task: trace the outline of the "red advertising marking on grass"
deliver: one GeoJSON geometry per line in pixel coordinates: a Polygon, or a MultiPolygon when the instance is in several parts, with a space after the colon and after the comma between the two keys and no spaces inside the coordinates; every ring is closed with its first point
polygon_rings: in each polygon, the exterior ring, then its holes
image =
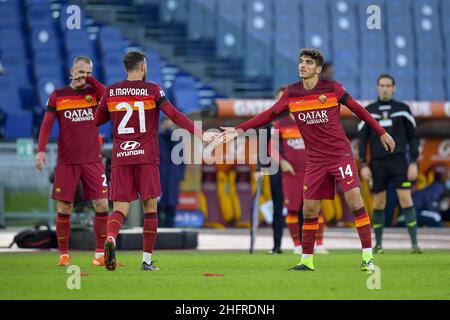
{"type": "Polygon", "coordinates": [[[203,273],[203,276],[208,277],[224,277],[224,274],[207,273],[203,273]]]}
{"type": "Polygon", "coordinates": [[[80,275],[81,277],[85,277],[90,276],[88,275],[90,274],[81,272],[80,275]]]}

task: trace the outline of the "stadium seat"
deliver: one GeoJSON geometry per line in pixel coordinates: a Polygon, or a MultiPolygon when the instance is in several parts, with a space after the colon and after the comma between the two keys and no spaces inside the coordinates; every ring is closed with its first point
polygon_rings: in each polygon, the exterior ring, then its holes
{"type": "Polygon", "coordinates": [[[184,73],[179,73],[176,77],[173,83],[174,104],[180,111],[187,112],[199,108],[198,95],[196,86],[195,79],[189,75],[184,73]]]}
{"type": "Polygon", "coordinates": [[[163,23],[179,23],[177,24],[185,23],[188,19],[188,4],[189,0],[160,0],[160,18],[163,23]]]}
{"type": "Polygon", "coordinates": [[[8,113],[6,117],[5,134],[5,138],[8,139],[27,138],[32,136],[33,115],[31,111],[18,111],[20,112],[8,113]]]}
{"type": "Polygon", "coordinates": [[[243,41],[244,37],[244,0],[236,0],[234,1],[218,1],[218,11],[217,22],[218,30],[216,39],[217,57],[220,58],[241,58],[244,53],[244,45],[243,41]]]}
{"type": "Polygon", "coordinates": [[[57,140],[59,136],[59,125],[58,121],[55,120],[53,124],[50,136],[50,141],[54,141],[53,142],[57,140]]]}
{"type": "Polygon", "coordinates": [[[59,50],[58,42],[57,37],[52,27],[37,27],[32,30],[31,37],[31,44],[33,52],[42,51],[49,51],[58,52],[59,50]]]}
{"type": "Polygon", "coordinates": [[[10,75],[14,77],[14,81],[21,87],[25,87],[30,85],[30,78],[28,68],[28,62],[24,53],[17,52],[13,50],[5,50],[0,55],[3,65],[6,66],[6,75],[10,75]]]}
{"type": "Polygon", "coordinates": [[[21,18],[19,13],[19,9],[14,5],[10,4],[12,2],[7,2],[4,4],[0,1],[0,14],[0,29],[5,28],[15,28],[20,29],[21,25],[21,18]]]}
{"type": "Polygon", "coordinates": [[[269,77],[272,73],[272,39],[273,35],[272,18],[273,9],[271,0],[253,0],[249,1],[246,1],[246,15],[245,19],[246,23],[246,45],[244,70],[246,75],[250,77],[269,77]]]}
{"type": "Polygon", "coordinates": [[[215,39],[216,31],[216,8],[217,0],[191,0],[188,4],[188,16],[189,16],[187,21],[188,39],[193,41],[206,40],[210,40],[215,39]]]}
{"type": "Polygon", "coordinates": [[[22,105],[18,87],[12,76],[0,76],[0,107],[6,114],[15,113],[22,111],[22,105]]]}
{"type": "Polygon", "coordinates": [[[418,81],[418,96],[419,100],[430,101],[445,101],[444,74],[441,66],[437,66],[432,69],[427,67],[419,70],[418,73],[419,74],[418,81]]]}
{"type": "Polygon", "coordinates": [[[51,27],[53,23],[53,19],[51,13],[49,5],[42,5],[37,4],[28,6],[27,11],[27,23],[30,29],[33,29],[41,27],[47,27],[45,28],[51,27]]]}
{"type": "Polygon", "coordinates": [[[67,54],[69,54],[73,51],[83,51],[92,56],[94,51],[93,48],[93,43],[89,39],[87,32],[83,30],[73,30],[64,34],[64,40],[67,54]]]}
{"type": "Polygon", "coordinates": [[[61,79],[60,79],[56,77],[43,77],[39,79],[38,80],[38,88],[39,106],[43,108],[44,111],[49,100],[48,99],[49,97],[54,90],[60,89],[65,86],[64,85],[61,79]]]}
{"type": "Polygon", "coordinates": [[[148,50],[146,51],[147,69],[147,80],[162,85],[163,81],[162,75],[161,71],[162,65],[161,59],[159,55],[152,51],[148,50]]]}
{"type": "Polygon", "coordinates": [[[303,46],[303,34],[300,22],[301,21],[300,12],[300,2],[297,0],[280,0],[274,7],[275,12],[274,19],[274,59],[273,82],[273,87],[275,91],[279,86],[295,82],[299,80],[298,73],[298,57],[300,50],[303,46]],[[286,25],[295,26],[291,28],[286,28],[286,25]]]}
{"type": "Polygon", "coordinates": [[[59,58],[55,52],[39,52],[35,54],[33,66],[34,66],[34,74],[37,79],[44,76],[53,76],[62,79],[62,75],[61,62],[59,58]]]}
{"type": "Polygon", "coordinates": [[[19,29],[9,27],[5,28],[0,28],[0,51],[7,50],[14,50],[18,52],[20,53],[18,54],[25,53],[24,37],[22,33],[19,29]]]}
{"type": "Polygon", "coordinates": [[[328,12],[328,1],[320,0],[304,0],[302,4],[304,9],[302,11],[302,17],[304,28],[305,47],[312,48],[316,48],[322,51],[326,57],[331,57],[331,42],[330,38],[331,32],[330,25],[326,22],[330,20],[328,12]]]}
{"type": "Polygon", "coordinates": [[[105,78],[110,78],[113,76],[121,76],[123,80],[124,79],[126,74],[125,71],[123,64],[123,53],[121,52],[109,52],[104,54],[103,59],[103,70],[105,78]]]}
{"type": "Polygon", "coordinates": [[[105,54],[112,51],[123,51],[124,47],[123,41],[123,37],[121,32],[118,28],[106,26],[102,27],[99,33],[98,39],[101,52],[105,54]]]}

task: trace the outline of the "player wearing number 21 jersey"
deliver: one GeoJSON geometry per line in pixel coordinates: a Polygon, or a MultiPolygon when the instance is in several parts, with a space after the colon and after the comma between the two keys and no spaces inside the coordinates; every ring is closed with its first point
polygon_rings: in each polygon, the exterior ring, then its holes
{"type": "Polygon", "coordinates": [[[134,51],[128,53],[124,58],[124,64],[128,74],[127,80],[122,81],[107,87],[95,115],[96,126],[111,120],[113,124],[113,145],[111,163],[111,177],[110,198],[114,203],[113,213],[108,217],[107,234],[107,239],[105,243],[105,265],[108,270],[116,270],[115,244],[120,228],[129,211],[129,203],[139,197],[142,201],[144,212],[143,241],[143,259],[141,269],[148,271],[159,270],[153,265],[152,256],[157,230],[157,199],[161,194],[159,170],[159,148],[157,136],[160,110],[164,112],[173,122],[199,137],[203,136],[203,131],[195,126],[189,119],[175,108],[167,99],[159,85],[145,81],[147,69],[145,55],[139,52],[134,51]]]}

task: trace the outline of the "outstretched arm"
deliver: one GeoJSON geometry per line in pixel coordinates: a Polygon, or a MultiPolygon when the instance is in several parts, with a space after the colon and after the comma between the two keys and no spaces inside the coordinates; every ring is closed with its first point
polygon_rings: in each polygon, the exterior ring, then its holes
{"type": "Polygon", "coordinates": [[[167,116],[169,118],[176,124],[180,127],[187,130],[188,131],[192,134],[200,138],[202,138],[203,133],[205,132],[201,129],[195,126],[192,121],[179,111],[167,100],[165,100],[160,106],[161,109],[167,116]]]}
{"type": "Polygon", "coordinates": [[[288,93],[288,89],[286,89],[283,94],[281,98],[270,108],[247,121],[237,126],[236,129],[241,129],[245,131],[251,128],[258,128],[272,121],[279,115],[287,111],[288,111],[289,97],[288,93]]]}
{"type": "Polygon", "coordinates": [[[356,115],[363,121],[369,125],[380,137],[381,142],[383,145],[386,151],[394,152],[395,146],[395,142],[392,137],[388,134],[363,106],[358,103],[354,98],[349,95],[339,83],[336,83],[336,90],[340,103],[345,105],[356,115]]]}

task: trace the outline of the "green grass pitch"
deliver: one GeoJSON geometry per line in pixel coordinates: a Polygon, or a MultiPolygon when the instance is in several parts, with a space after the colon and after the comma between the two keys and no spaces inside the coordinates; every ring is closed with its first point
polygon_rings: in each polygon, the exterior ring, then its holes
{"type": "Polygon", "coordinates": [[[0,254],[0,299],[179,299],[184,300],[207,299],[274,299],[278,300],[293,299],[450,299],[450,251],[427,251],[422,255],[412,255],[406,251],[388,251],[383,255],[375,256],[375,264],[379,266],[381,271],[381,289],[368,290],[366,283],[369,275],[360,271],[361,254],[355,250],[350,251],[333,251],[329,256],[315,256],[316,272],[303,272],[287,271],[288,267],[298,263],[298,259],[290,252],[274,256],[266,255],[263,251],[251,255],[245,252],[159,251],[154,255],[161,272],[140,272],[140,252],[118,252],[118,259],[126,265],[111,273],[104,268],[90,266],[93,252],[72,252],[72,264],[80,266],[81,272],[87,274],[81,277],[81,289],[69,290],[66,285],[68,276],[66,268],[56,266],[58,253],[8,253],[0,254]],[[206,277],[204,273],[224,274],[218,277],[206,277]]]}

